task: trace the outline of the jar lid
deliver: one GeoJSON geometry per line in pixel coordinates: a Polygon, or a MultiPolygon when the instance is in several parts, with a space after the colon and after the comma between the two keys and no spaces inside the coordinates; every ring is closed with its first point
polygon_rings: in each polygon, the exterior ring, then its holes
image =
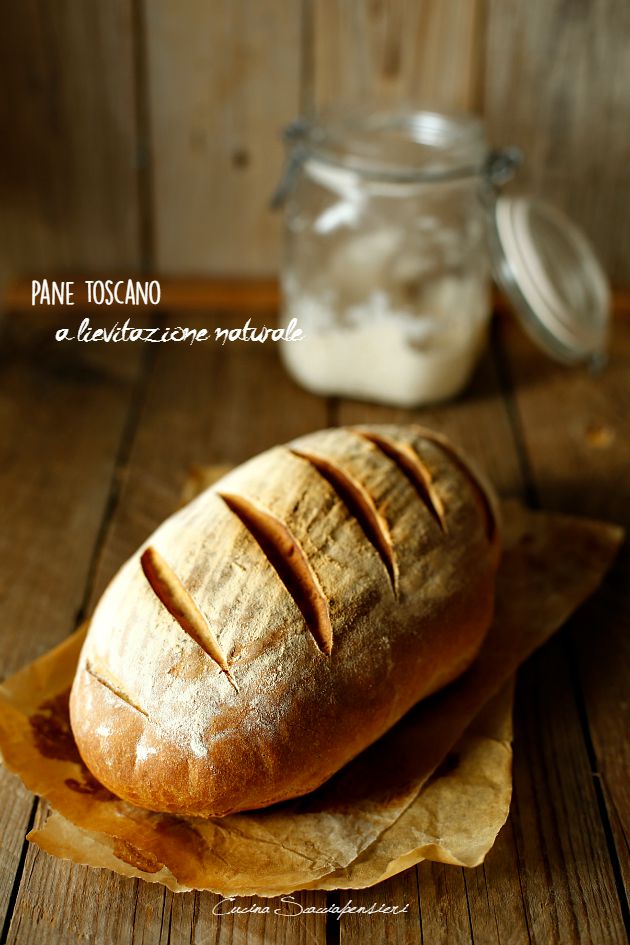
{"type": "Polygon", "coordinates": [[[510,299],[522,325],[531,338],[552,357],[565,363],[574,364],[587,362],[597,367],[605,362],[610,306],[610,292],[607,278],[589,242],[581,230],[561,212],[545,202],[530,198],[501,196],[493,203],[490,232],[495,279],[510,299]]]}

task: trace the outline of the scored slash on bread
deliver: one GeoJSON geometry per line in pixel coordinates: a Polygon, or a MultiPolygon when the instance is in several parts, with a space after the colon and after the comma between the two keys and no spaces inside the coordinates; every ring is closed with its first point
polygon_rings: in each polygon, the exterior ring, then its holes
{"type": "Polygon", "coordinates": [[[248,530],[278,574],[304,616],[305,622],[321,652],[329,656],[333,646],[333,635],[327,600],[303,550],[288,528],[275,517],[241,496],[219,492],[220,497],[248,530]]]}
{"type": "Polygon", "coordinates": [[[105,672],[99,672],[90,660],[87,660],[85,666],[86,672],[101,685],[107,689],[117,698],[142,715],[148,718],[148,713],[140,706],[134,702],[118,681],[113,680],[109,672],[106,677],[105,672]]]}
{"type": "Polygon", "coordinates": [[[315,453],[293,448],[292,454],[312,464],[315,468],[332,487],[362,528],[366,537],[380,554],[396,595],[398,590],[398,568],[386,519],[380,514],[371,496],[361,483],[339,467],[315,453]]]}
{"type": "MultiPolygon", "coordinates": [[[[497,501],[490,483],[482,480],[477,470],[473,469],[470,459],[466,457],[444,436],[422,428],[422,435],[444,451],[467,479],[475,499],[483,511],[487,536],[490,541],[496,536],[498,513],[497,501]]],[[[444,509],[439,513],[444,524],[444,509]]]]}
{"type": "Polygon", "coordinates": [[[389,458],[395,463],[402,473],[406,476],[442,529],[446,528],[445,512],[442,502],[432,486],[432,479],[431,474],[427,467],[420,459],[417,453],[410,449],[408,445],[397,445],[395,441],[388,437],[371,431],[361,430],[360,435],[370,442],[374,444],[389,458]]]}
{"type": "Polygon", "coordinates": [[[160,601],[187,634],[215,661],[238,693],[238,687],[230,672],[227,661],[207,620],[188,591],[168,563],[152,546],[145,549],[140,558],[141,567],[152,589],[160,601]]]}
{"type": "Polygon", "coordinates": [[[265,806],[312,791],[392,726],[416,702],[446,685],[471,665],[490,624],[500,545],[493,493],[449,440],[418,427],[375,426],[321,431],[269,450],[235,469],[166,521],[116,575],[96,608],[71,692],[71,721],[78,748],[88,768],[111,791],[143,808],[206,817],[265,806]]]}

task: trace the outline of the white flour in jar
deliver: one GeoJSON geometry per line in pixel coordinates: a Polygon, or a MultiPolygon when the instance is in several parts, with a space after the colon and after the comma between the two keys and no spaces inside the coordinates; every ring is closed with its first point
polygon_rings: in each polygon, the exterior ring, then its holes
{"type": "Polygon", "coordinates": [[[436,282],[431,293],[431,307],[425,313],[394,306],[386,292],[373,289],[362,302],[346,307],[341,314],[330,297],[289,291],[285,293],[285,317],[296,317],[305,335],[300,343],[282,345],[283,360],[290,374],[307,389],[322,395],[332,394],[408,407],[443,400],[455,395],[464,387],[475,365],[484,342],[490,309],[489,291],[486,282],[475,277],[446,276],[436,282]]]}

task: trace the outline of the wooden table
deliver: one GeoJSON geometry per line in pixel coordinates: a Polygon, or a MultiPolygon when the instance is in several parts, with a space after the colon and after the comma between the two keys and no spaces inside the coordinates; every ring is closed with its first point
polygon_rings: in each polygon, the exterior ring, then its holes
{"type": "MultiPolygon", "coordinates": [[[[515,494],[545,508],[597,516],[630,526],[630,319],[616,318],[610,368],[599,378],[550,364],[505,317],[497,320],[489,350],[466,397],[456,403],[411,413],[312,396],[296,387],[281,370],[274,344],[235,344],[224,346],[54,344],[52,330],[77,316],[23,312],[5,317],[0,352],[0,461],[2,524],[0,532],[0,598],[2,605],[0,672],[7,676],[63,639],[92,608],[112,572],[176,505],[189,467],[202,463],[237,463],[272,444],[329,424],[418,419],[453,436],[480,461],[503,494],[515,494]]],[[[609,945],[626,941],[630,798],[627,677],[630,556],[624,550],[604,589],[520,671],[516,702],[515,787],[511,816],[484,865],[472,870],[425,863],[367,892],[300,895],[303,904],[410,902],[410,913],[399,917],[293,918],[253,915],[214,917],[217,898],[209,893],[174,895],[164,889],[51,858],[23,841],[27,830],[48,815],[14,777],[0,771],[0,919],[4,941],[23,945],[57,943],[267,943],[369,945],[387,942],[462,945],[581,943],[609,945]]],[[[152,318],[177,324],[240,325],[246,316],[233,301],[220,312],[159,313],[152,318]]]]}

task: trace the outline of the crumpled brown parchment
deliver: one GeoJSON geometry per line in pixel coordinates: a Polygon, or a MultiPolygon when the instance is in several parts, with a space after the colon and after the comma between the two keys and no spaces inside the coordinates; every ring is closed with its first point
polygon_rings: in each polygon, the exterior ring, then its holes
{"type": "Polygon", "coordinates": [[[508,814],[511,790],[511,708],[513,675],[519,664],[551,635],[599,584],[622,539],[621,529],[607,524],[528,511],[515,502],[504,505],[504,553],[498,579],[495,619],[478,659],[467,673],[448,688],[419,704],[393,729],[319,789],[308,796],[265,810],[206,820],[151,813],[121,801],[99,784],[81,762],[69,727],[67,703],[84,629],[0,686],[0,747],[6,766],[19,775],[28,788],[48,801],[54,810],[45,825],[28,836],[44,850],[72,861],[163,884],[174,890],[208,889],[224,895],[274,896],[300,890],[368,887],[426,858],[470,867],[482,862],[508,814]]]}

